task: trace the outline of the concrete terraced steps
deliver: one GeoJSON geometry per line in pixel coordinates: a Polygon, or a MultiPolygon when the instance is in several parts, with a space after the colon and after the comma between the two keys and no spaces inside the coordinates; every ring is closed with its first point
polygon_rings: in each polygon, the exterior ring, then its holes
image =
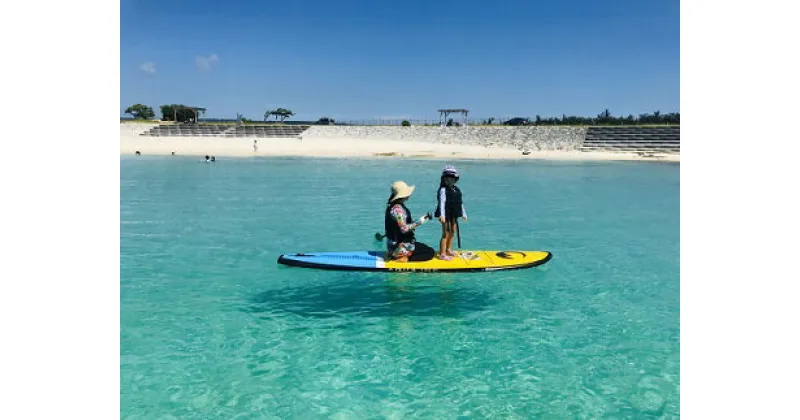
{"type": "Polygon", "coordinates": [[[680,154],[680,126],[652,127],[615,127],[588,127],[585,138],[580,148],[581,151],[605,151],[616,152],[680,154]]]}
{"type": "Polygon", "coordinates": [[[140,134],[141,136],[164,137],[228,137],[275,138],[292,138],[299,137],[309,126],[296,125],[274,126],[257,126],[247,125],[237,126],[233,125],[187,124],[162,124],[140,134]]]}

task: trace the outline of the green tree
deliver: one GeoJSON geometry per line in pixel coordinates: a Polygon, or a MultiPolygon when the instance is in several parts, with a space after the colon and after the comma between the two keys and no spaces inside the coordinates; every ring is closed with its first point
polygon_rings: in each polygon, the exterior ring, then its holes
{"type": "Polygon", "coordinates": [[[237,115],[236,120],[239,125],[246,123],[251,123],[254,121],[244,116],[242,115],[244,114],[237,113],[237,115]]]}
{"type": "Polygon", "coordinates": [[[154,118],[155,114],[152,107],[141,104],[135,104],[125,109],[125,114],[130,114],[136,119],[142,119],[146,120],[154,118]]]}
{"type": "Polygon", "coordinates": [[[278,108],[274,110],[269,110],[265,112],[264,117],[264,121],[267,121],[269,117],[274,116],[277,122],[279,118],[281,122],[290,117],[296,115],[293,111],[283,108],[278,108]]]}
{"type": "MultiPolygon", "coordinates": [[[[632,115],[614,117],[607,108],[603,112],[594,117],[568,116],[564,114],[560,117],[553,117],[545,118],[537,115],[534,122],[535,125],[553,126],[558,125],[582,126],[593,125],[680,125],[680,113],[674,113],[662,114],[659,110],[651,114],[649,113],[640,114],[637,118],[632,115]]],[[[521,120],[524,118],[518,117],[517,119],[521,120]]]]}
{"type": "Polygon", "coordinates": [[[597,115],[597,120],[596,120],[598,124],[606,125],[612,123],[612,122],[614,118],[611,114],[609,110],[610,109],[605,109],[603,112],[597,115]]]}

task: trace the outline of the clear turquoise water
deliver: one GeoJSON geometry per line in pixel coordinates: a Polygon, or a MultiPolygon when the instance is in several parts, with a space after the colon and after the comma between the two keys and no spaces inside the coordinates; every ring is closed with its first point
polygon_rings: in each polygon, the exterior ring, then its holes
{"type": "MultiPolygon", "coordinates": [[[[464,274],[396,274],[329,272],[277,266],[279,253],[382,248],[372,236],[382,228],[382,214],[390,183],[400,178],[419,187],[409,206],[417,217],[432,208],[442,162],[397,160],[221,159],[214,165],[180,157],[121,157],[121,314],[121,418],[246,418],[307,419],[320,418],[634,418],[679,417],[679,165],[655,163],[458,162],[470,221],[461,227],[464,249],[544,249],[555,255],[547,265],[530,270],[464,274]]],[[[421,227],[420,239],[435,246],[440,229],[433,223],[421,227]]]]}

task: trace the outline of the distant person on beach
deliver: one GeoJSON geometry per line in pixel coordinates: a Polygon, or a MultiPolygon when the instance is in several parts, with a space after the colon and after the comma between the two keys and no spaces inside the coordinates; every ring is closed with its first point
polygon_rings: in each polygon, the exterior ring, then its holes
{"type": "Polygon", "coordinates": [[[140,151],[136,150],[138,151],[135,151],[135,155],[138,156],[142,155],[141,154],[140,151]]]}
{"type": "Polygon", "coordinates": [[[215,156],[211,156],[211,162],[215,162],[216,161],[215,156]]]}
{"type": "Polygon", "coordinates": [[[455,185],[459,179],[459,174],[456,168],[451,165],[446,165],[441,173],[440,184],[437,193],[437,207],[434,213],[442,225],[442,235],[441,237],[438,258],[444,260],[451,260],[456,255],[452,250],[452,243],[458,228],[457,218],[461,217],[464,221],[468,220],[465,208],[463,204],[461,190],[455,185]]]}
{"type": "Polygon", "coordinates": [[[254,152],[257,152],[258,147],[257,142],[257,140],[254,140],[253,145],[254,152]]]}
{"type": "Polygon", "coordinates": [[[211,156],[207,155],[205,157],[205,162],[208,162],[206,163],[210,162],[210,157],[211,156]]]}
{"type": "Polygon", "coordinates": [[[404,181],[398,181],[392,184],[390,197],[388,200],[385,212],[385,233],[387,241],[387,249],[389,258],[400,262],[417,261],[427,261],[433,258],[436,251],[424,243],[416,242],[414,230],[430,219],[430,214],[424,216],[418,221],[414,222],[409,209],[405,206],[405,202],[412,196],[415,186],[408,186],[404,181]]]}

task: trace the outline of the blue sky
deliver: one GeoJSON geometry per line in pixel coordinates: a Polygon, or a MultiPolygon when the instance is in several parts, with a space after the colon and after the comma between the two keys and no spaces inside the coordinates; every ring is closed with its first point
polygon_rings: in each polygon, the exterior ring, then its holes
{"type": "Polygon", "coordinates": [[[340,120],[382,118],[438,119],[437,108],[470,108],[470,117],[595,115],[607,108],[615,115],[680,111],[680,34],[679,1],[617,1],[577,0],[477,2],[472,0],[408,1],[217,1],[204,0],[182,1],[121,0],[121,110],[136,102],[152,106],[158,115],[160,104],[177,103],[207,107],[207,117],[234,118],[237,112],[254,119],[261,119],[265,110],[281,106],[296,111],[295,120],[314,120],[326,115],[340,120]]]}

